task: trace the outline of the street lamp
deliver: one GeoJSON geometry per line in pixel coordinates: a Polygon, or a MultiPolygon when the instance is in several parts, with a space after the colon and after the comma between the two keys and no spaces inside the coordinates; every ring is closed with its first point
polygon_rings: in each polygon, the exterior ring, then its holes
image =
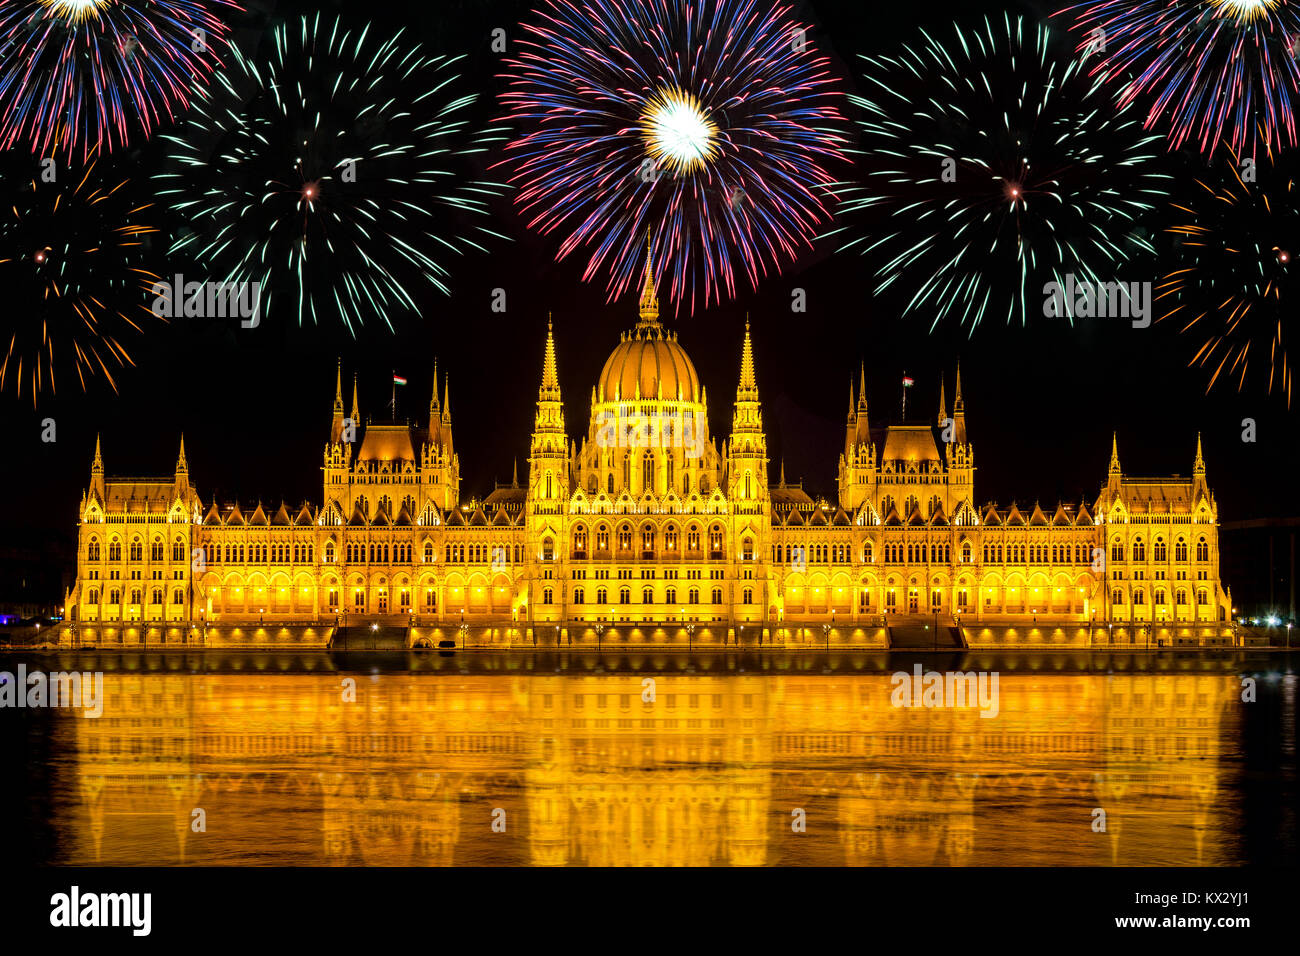
{"type": "Polygon", "coordinates": [[[465,609],[461,608],[460,629],[462,641],[462,651],[466,650],[467,630],[464,620],[465,609]]]}

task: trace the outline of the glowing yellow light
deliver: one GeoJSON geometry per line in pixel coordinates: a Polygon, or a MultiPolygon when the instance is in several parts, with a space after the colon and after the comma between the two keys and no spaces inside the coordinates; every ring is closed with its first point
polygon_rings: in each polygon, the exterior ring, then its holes
{"type": "Polygon", "coordinates": [[[641,127],[650,155],[678,174],[696,171],[717,155],[717,127],[709,118],[694,96],[678,88],[673,88],[656,94],[649,101],[641,121],[641,127]]]}
{"type": "Polygon", "coordinates": [[[79,22],[89,18],[98,18],[98,11],[110,4],[111,0],[41,0],[44,6],[49,8],[58,15],[67,17],[72,22],[79,22]]]}
{"type": "Polygon", "coordinates": [[[1242,21],[1249,21],[1277,7],[1279,0],[1212,0],[1212,2],[1227,14],[1239,17],[1242,21]]]}

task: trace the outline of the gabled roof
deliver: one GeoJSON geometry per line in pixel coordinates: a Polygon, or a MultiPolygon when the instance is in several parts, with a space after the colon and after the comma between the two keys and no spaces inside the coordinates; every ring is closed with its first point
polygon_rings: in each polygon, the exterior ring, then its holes
{"type": "Polygon", "coordinates": [[[274,526],[288,526],[292,523],[286,507],[282,501],[279,508],[270,519],[270,524],[274,526]]]}
{"type": "Polygon", "coordinates": [[[270,523],[260,501],[253,514],[248,520],[249,526],[266,526],[270,523]]]}
{"type": "Polygon", "coordinates": [[[809,526],[825,526],[829,524],[825,512],[819,508],[814,510],[808,522],[809,526]]]}
{"type": "Polygon", "coordinates": [[[203,520],[204,526],[218,526],[223,523],[220,514],[215,498],[203,520]]]}
{"type": "Polygon", "coordinates": [[[1062,503],[1058,503],[1056,510],[1050,522],[1055,526],[1069,526],[1073,524],[1062,503]]]}
{"type": "Polygon", "coordinates": [[[844,527],[853,525],[850,518],[842,507],[837,509],[832,519],[832,525],[838,527],[844,527]]]}
{"type": "Polygon", "coordinates": [[[414,523],[407,506],[403,504],[396,518],[393,523],[395,527],[410,527],[414,523]]]}
{"type": "Polygon", "coordinates": [[[941,460],[935,443],[933,433],[929,425],[890,425],[887,430],[882,456],[882,461],[904,461],[914,463],[941,460]]]}
{"type": "Polygon", "coordinates": [[[1040,505],[1036,502],[1028,523],[1034,526],[1043,526],[1049,524],[1048,518],[1042,510],[1040,505]]]}
{"type": "Polygon", "coordinates": [[[466,523],[459,509],[450,509],[447,514],[445,524],[449,527],[464,527],[466,523]]]}
{"type": "Polygon", "coordinates": [[[526,500],[528,489],[514,486],[498,486],[484,500],[484,505],[494,507],[501,504],[523,504],[526,500]]]}
{"type": "Polygon", "coordinates": [[[1016,503],[1013,500],[1006,514],[1005,524],[1009,526],[1023,526],[1026,522],[1016,503]]]}
{"type": "Polygon", "coordinates": [[[304,502],[294,519],[294,523],[299,526],[307,526],[314,525],[315,521],[314,517],[310,510],[308,503],[304,502]]]}
{"type": "Polygon", "coordinates": [[[402,461],[414,462],[416,457],[413,445],[411,427],[403,424],[372,424],[366,427],[362,443],[357,455],[357,461],[375,461],[395,463],[402,461]]]}
{"type": "Polygon", "coordinates": [[[358,503],[354,508],[351,518],[347,521],[347,525],[353,527],[363,527],[369,524],[358,503]]]}
{"type": "Polygon", "coordinates": [[[242,526],[247,524],[244,518],[242,511],[237,503],[232,506],[231,510],[227,515],[225,521],[225,525],[231,525],[242,526]]]}

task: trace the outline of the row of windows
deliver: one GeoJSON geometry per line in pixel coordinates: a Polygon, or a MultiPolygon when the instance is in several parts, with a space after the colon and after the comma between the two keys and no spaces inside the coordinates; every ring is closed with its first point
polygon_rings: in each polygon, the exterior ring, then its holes
{"type": "MultiPolygon", "coordinates": [[[[575,557],[585,557],[591,540],[588,530],[584,525],[578,525],[573,532],[573,553],[575,557]]],[[[708,532],[709,551],[713,557],[721,557],[724,550],[724,533],[721,525],[713,525],[708,532]]],[[[631,524],[623,524],[616,531],[617,550],[626,552],[633,550],[634,534],[631,524]]],[[[657,535],[654,526],[647,523],[641,529],[639,537],[642,552],[652,552],[656,550],[657,535]]],[[[610,551],[610,527],[602,523],[596,527],[594,537],[595,549],[598,553],[610,551]]],[[[676,525],[669,525],[663,532],[664,550],[669,551],[678,551],[682,540],[676,525]]],[[[693,524],[685,533],[685,551],[698,553],[701,543],[701,529],[693,524]]],[[[746,538],[742,544],[742,548],[747,558],[752,558],[753,545],[752,539],[746,538]]]]}
{"type": "MultiPolygon", "coordinates": [[[[675,587],[670,586],[665,589],[663,602],[656,602],[654,588],[646,587],[642,589],[642,603],[647,604],[659,603],[676,604],[678,600],[678,593],[675,587]]],[[[700,603],[700,588],[689,588],[686,593],[686,605],[696,605],[700,603]]],[[[624,587],[618,591],[618,603],[623,605],[630,604],[632,600],[632,588],[624,587]]],[[[595,604],[599,606],[608,604],[608,590],[601,586],[595,592],[595,604]]],[[[586,604],[586,593],[584,587],[575,587],[573,594],[573,604],[586,604]]],[[[723,589],[715,586],[711,593],[711,604],[718,605],[723,603],[723,589]]],[[[745,588],[742,594],[742,604],[753,604],[753,589],[745,588]]],[[[552,604],[553,592],[548,588],[543,591],[543,604],[552,604]]]]}
{"type": "Polygon", "coordinates": [[[1077,542],[1073,544],[1013,544],[987,543],[983,545],[983,559],[985,563],[1038,564],[1082,564],[1091,563],[1093,557],[1091,544],[1087,542],[1077,542]]]}
{"type": "MultiPolygon", "coordinates": [[[[1152,560],[1158,564],[1168,560],[1166,543],[1162,537],[1156,537],[1152,549],[1152,560]]],[[[1174,544],[1174,562],[1184,562],[1188,561],[1188,543],[1181,535],[1174,544]]],[[[1124,562],[1125,546],[1122,538],[1116,537],[1111,542],[1111,562],[1124,562]]],[[[1139,536],[1132,543],[1132,561],[1141,562],[1146,560],[1146,545],[1139,536]]],[[[1202,536],[1197,541],[1195,551],[1197,561],[1209,561],[1209,547],[1207,539],[1202,536]]]]}
{"type": "MultiPolygon", "coordinates": [[[[641,477],[641,489],[654,492],[656,489],[653,453],[647,452],[642,460],[641,477]]],[[[665,491],[674,491],[676,484],[676,463],[671,453],[666,459],[665,491]]],[[[632,474],[631,453],[622,458],[622,486],[630,491],[632,474]]],[[[593,495],[599,492],[599,480],[597,474],[589,473],[587,479],[587,493],[593,495]]],[[[691,474],[687,472],[682,475],[681,484],[681,493],[683,497],[689,497],[691,493],[691,474]]],[[[710,482],[707,475],[701,475],[698,486],[700,495],[708,495],[710,491],[710,482]]],[[[611,472],[606,475],[606,495],[615,495],[615,475],[611,472]]],[[[753,481],[752,472],[745,472],[745,497],[752,497],[753,481]]],[[[548,484],[546,496],[552,495],[548,484]]]]}
{"type": "MultiPolygon", "coordinates": [[[[117,562],[122,560],[123,550],[121,541],[115,537],[109,541],[107,551],[109,561],[117,562]]],[[[149,548],[150,561],[163,562],[165,553],[165,545],[161,539],[155,539],[149,548]]],[[[139,562],[143,560],[143,542],[137,537],[131,541],[128,551],[130,561],[139,562]]],[[[97,538],[92,537],[87,546],[87,559],[92,562],[101,560],[101,544],[97,538]]],[[[171,551],[171,560],[177,562],[186,561],[185,546],[183,540],[179,538],[174,541],[171,551]]]]}
{"type": "MultiPolygon", "coordinates": [[[[314,559],[314,545],[307,542],[269,544],[260,543],[248,544],[239,543],[219,544],[209,544],[197,550],[206,563],[274,563],[278,564],[299,563],[312,563],[314,559]]],[[[332,552],[332,545],[327,545],[327,553],[332,552]]]]}
{"type": "MultiPolygon", "coordinates": [[[[1167,593],[1164,588],[1159,588],[1154,591],[1153,606],[1167,606],[1167,593]]],[[[1205,589],[1197,589],[1196,594],[1196,605],[1204,606],[1209,604],[1209,595],[1205,589]]],[[[1179,588],[1175,593],[1175,605],[1184,607],[1187,603],[1187,590],[1179,588]]],[[[1125,604],[1125,596],[1122,589],[1113,589],[1112,594],[1112,604],[1121,605],[1125,604]]],[[[1132,604],[1140,606],[1146,604],[1146,596],[1144,591],[1139,589],[1134,592],[1132,604]]]]}
{"type": "MultiPolygon", "coordinates": [[[[149,605],[161,605],[163,601],[163,589],[152,589],[150,593],[149,605]]],[[[112,605],[121,604],[121,591],[115,588],[108,591],[108,604],[112,605]]],[[[141,605],[142,592],[138,589],[132,589],[129,593],[129,605],[141,605]]],[[[184,603],[184,591],[178,588],[173,590],[171,596],[171,604],[180,605],[184,603]]],[[[100,603],[100,591],[92,588],[88,593],[88,603],[94,605],[100,603]]]]}

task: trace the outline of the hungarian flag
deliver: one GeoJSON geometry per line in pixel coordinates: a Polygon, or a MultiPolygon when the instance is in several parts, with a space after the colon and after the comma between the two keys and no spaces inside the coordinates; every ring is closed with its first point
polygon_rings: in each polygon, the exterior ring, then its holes
{"type": "Polygon", "coordinates": [[[408,384],[407,379],[394,373],[393,376],[393,385],[400,385],[404,386],[408,384]]]}
{"type": "Polygon", "coordinates": [[[913,378],[905,375],[902,380],[903,387],[912,387],[914,383],[913,378]]]}

